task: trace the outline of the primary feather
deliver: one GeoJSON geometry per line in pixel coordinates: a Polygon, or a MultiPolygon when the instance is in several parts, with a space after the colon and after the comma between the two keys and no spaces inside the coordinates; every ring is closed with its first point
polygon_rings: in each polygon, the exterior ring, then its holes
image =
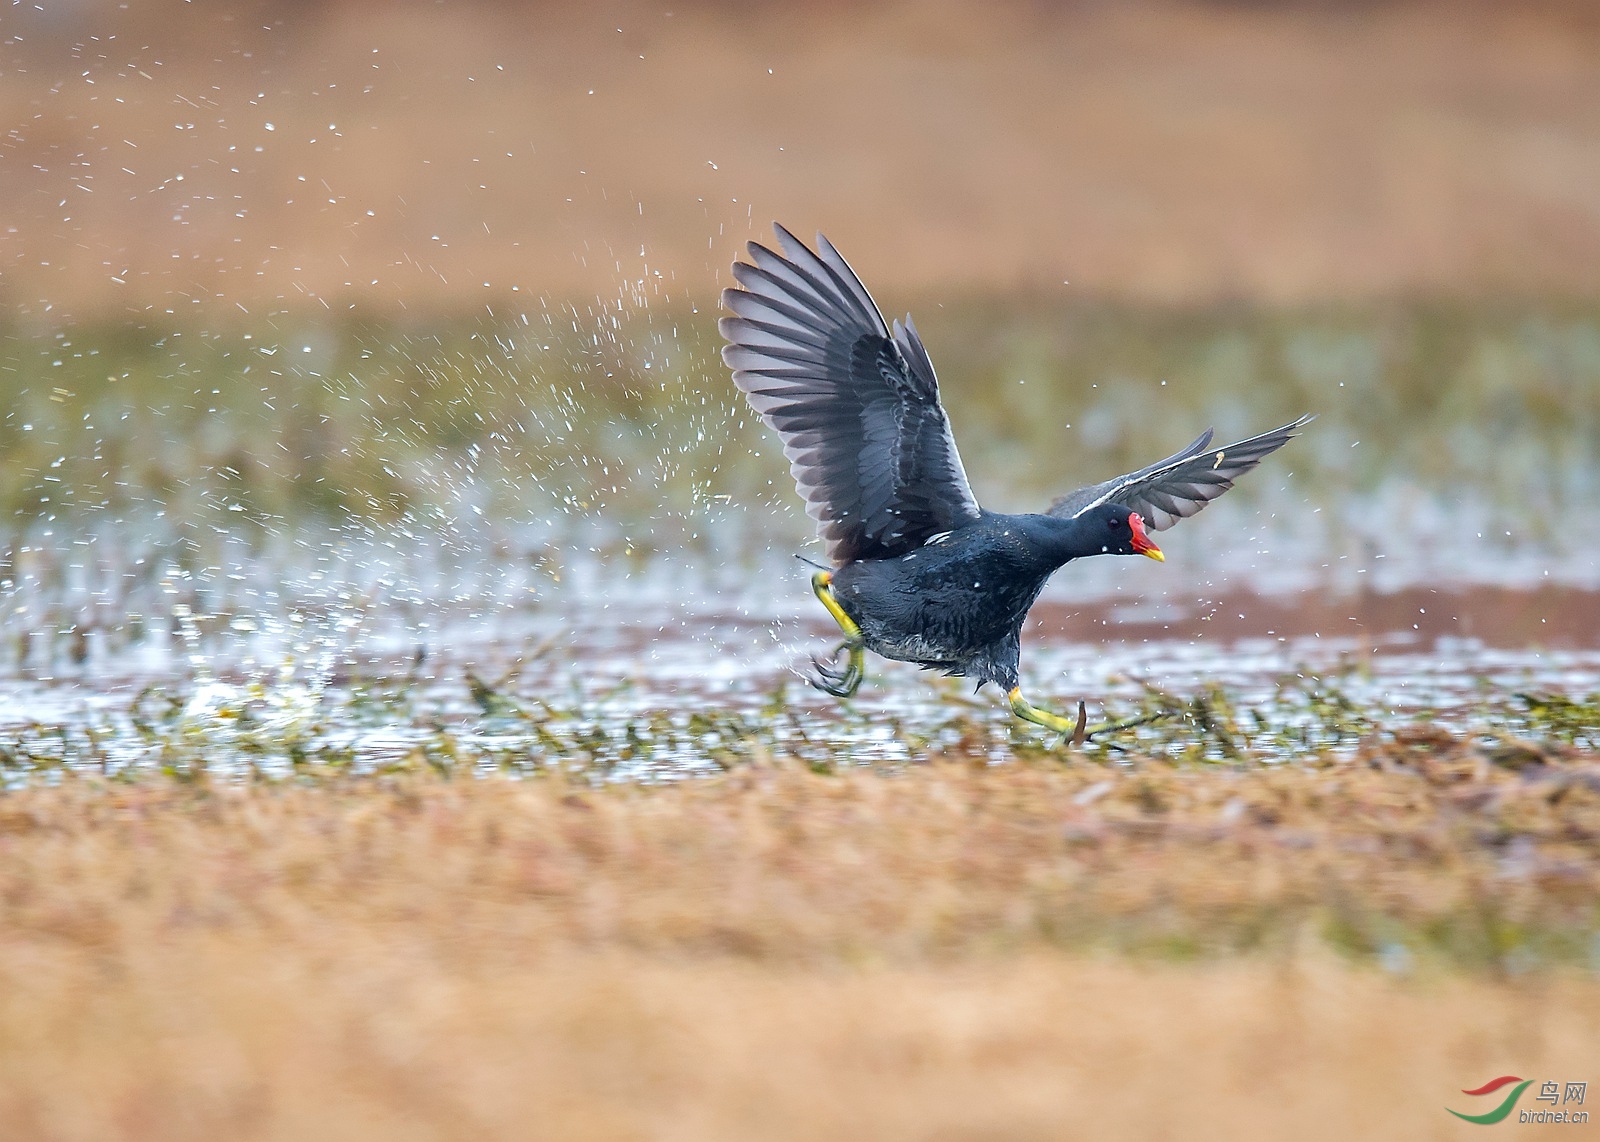
{"type": "Polygon", "coordinates": [[[1159,532],[1196,513],[1232,487],[1235,479],[1256,467],[1264,457],[1286,444],[1312,417],[1307,414],[1284,426],[1214,450],[1208,447],[1214,433],[1209,429],[1183,450],[1135,472],[1069,493],[1053,502],[1047,515],[1072,519],[1093,508],[1111,503],[1139,513],[1148,529],[1159,532]]]}
{"type": "Polygon", "coordinates": [[[797,486],[836,565],[860,559],[891,558],[922,546],[930,537],[976,521],[980,516],[940,402],[934,369],[910,319],[890,329],[858,277],[828,241],[819,234],[815,253],[781,227],[776,227],[782,254],[750,242],[750,263],[736,263],[733,272],[739,287],[723,291],[723,305],[736,316],[721,319],[724,359],[756,412],[779,434],[797,486]]]}

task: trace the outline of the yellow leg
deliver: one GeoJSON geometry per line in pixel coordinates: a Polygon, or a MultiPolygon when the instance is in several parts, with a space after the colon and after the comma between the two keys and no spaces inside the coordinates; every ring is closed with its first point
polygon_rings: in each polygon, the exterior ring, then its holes
{"type": "Polygon", "coordinates": [[[831,590],[832,572],[819,571],[812,576],[813,591],[843,631],[846,640],[835,651],[830,660],[836,659],[841,651],[848,651],[846,666],[842,670],[812,658],[819,677],[811,681],[814,686],[837,697],[846,698],[853,696],[864,677],[862,632],[860,628],[841,607],[831,590]]]}
{"type": "Polygon", "coordinates": [[[1087,722],[1086,705],[1080,701],[1076,721],[1072,722],[1058,715],[1035,707],[1024,698],[1019,687],[1014,687],[1008,694],[1008,700],[1011,710],[1019,718],[1057,732],[1069,739],[1074,746],[1081,746],[1087,738],[1086,728],[1087,722]]]}
{"type": "Polygon", "coordinates": [[[813,591],[841,628],[849,640],[859,641],[861,634],[860,628],[843,609],[834,597],[831,589],[832,573],[827,571],[818,571],[812,577],[813,591]]]}

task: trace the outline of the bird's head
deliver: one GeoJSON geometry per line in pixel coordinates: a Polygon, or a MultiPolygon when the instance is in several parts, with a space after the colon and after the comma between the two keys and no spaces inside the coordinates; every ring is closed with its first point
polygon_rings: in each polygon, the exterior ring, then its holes
{"type": "Polygon", "coordinates": [[[1164,556],[1160,549],[1149,537],[1140,514],[1116,505],[1107,505],[1097,511],[1103,531],[1101,542],[1101,553],[1127,555],[1138,554],[1164,562],[1164,556]]]}

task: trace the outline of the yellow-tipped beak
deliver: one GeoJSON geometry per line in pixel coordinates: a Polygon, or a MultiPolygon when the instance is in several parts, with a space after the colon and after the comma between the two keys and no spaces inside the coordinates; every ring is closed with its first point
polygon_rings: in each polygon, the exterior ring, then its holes
{"type": "Polygon", "coordinates": [[[1145,529],[1142,517],[1137,513],[1131,513],[1128,520],[1131,532],[1131,545],[1136,553],[1144,555],[1157,561],[1164,562],[1164,555],[1158,547],[1150,540],[1145,529]]]}

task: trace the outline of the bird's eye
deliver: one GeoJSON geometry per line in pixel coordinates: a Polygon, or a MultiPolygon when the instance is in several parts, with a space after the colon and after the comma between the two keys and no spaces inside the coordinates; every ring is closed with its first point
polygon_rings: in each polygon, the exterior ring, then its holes
{"type": "Polygon", "coordinates": [[[1114,529],[1122,526],[1123,521],[1119,518],[1112,518],[1110,521],[1110,526],[1114,529]]]}

